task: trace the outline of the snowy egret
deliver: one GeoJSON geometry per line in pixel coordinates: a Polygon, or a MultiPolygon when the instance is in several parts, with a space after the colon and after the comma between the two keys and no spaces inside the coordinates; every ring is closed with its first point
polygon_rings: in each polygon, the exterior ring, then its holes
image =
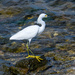
{"type": "Polygon", "coordinates": [[[46,23],[45,25],[45,23],[42,19],[47,17],[48,16],[44,13],[43,13],[41,14],[40,14],[37,20],[37,23],[40,24],[41,24],[41,26],[35,25],[29,26],[18,32],[12,36],[11,35],[10,40],[22,40],[26,39],[30,42],[27,42],[26,46],[27,48],[28,56],[25,58],[36,58],[40,63],[40,60],[44,60],[39,57],[41,56],[35,56],[31,50],[29,48],[30,43],[32,39],[33,38],[39,34],[40,34],[44,31],[46,23]],[[33,54],[34,55],[29,55],[29,51],[33,54]]]}

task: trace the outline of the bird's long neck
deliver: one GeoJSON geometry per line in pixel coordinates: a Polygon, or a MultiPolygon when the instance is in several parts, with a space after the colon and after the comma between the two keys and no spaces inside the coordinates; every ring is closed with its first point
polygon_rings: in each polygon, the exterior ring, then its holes
{"type": "Polygon", "coordinates": [[[41,18],[37,18],[39,19],[37,20],[39,24],[41,24],[40,28],[38,33],[40,34],[44,31],[46,23],[45,25],[45,23],[41,18]]]}

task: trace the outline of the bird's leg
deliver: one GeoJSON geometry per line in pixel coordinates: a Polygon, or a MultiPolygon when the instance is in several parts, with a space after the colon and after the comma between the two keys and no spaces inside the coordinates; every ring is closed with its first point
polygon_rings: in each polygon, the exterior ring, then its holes
{"type": "Polygon", "coordinates": [[[29,56],[29,50],[32,54],[33,55],[35,54],[30,50],[28,42],[27,42],[26,46],[28,54],[29,56]]]}
{"type": "Polygon", "coordinates": [[[28,41],[26,45],[26,46],[28,54],[29,57],[29,50],[28,41]]]}
{"type": "Polygon", "coordinates": [[[29,49],[29,47],[28,43],[26,44],[28,55],[26,58],[36,58],[40,63],[40,60],[44,60],[43,59],[39,57],[41,56],[35,56],[33,52],[29,49]],[[29,50],[32,54],[32,55],[29,54],[29,50]]]}
{"type": "Polygon", "coordinates": [[[35,54],[31,51],[30,47],[29,50],[32,54],[33,55],[35,54]]]}

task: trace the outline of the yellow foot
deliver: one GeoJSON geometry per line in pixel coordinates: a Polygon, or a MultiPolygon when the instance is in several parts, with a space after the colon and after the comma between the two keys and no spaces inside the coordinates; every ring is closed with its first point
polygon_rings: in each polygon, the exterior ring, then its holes
{"type": "Polygon", "coordinates": [[[40,63],[40,60],[44,60],[41,58],[39,57],[41,56],[29,55],[25,58],[36,58],[40,63]]]}

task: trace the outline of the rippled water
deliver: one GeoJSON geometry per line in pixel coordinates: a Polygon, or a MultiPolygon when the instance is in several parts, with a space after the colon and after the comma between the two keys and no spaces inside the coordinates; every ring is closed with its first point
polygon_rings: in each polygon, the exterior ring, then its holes
{"type": "Polygon", "coordinates": [[[26,0],[20,1],[22,0],[6,0],[8,1],[1,0],[0,3],[0,38],[0,75],[11,75],[15,74],[17,75],[21,73],[17,73],[12,70],[8,70],[8,68],[12,66],[14,67],[14,65],[17,61],[26,57],[27,56],[26,47],[26,45],[25,47],[27,41],[11,41],[9,40],[10,36],[14,34],[27,26],[32,25],[30,24],[35,24],[34,22],[36,21],[39,14],[43,12],[47,13],[50,16],[46,19],[43,20],[47,23],[45,31],[39,36],[33,39],[31,44],[30,46],[31,50],[36,54],[34,55],[39,55],[43,54],[46,58],[48,61],[48,62],[44,67],[40,68],[33,72],[29,72],[30,75],[34,75],[32,74],[39,75],[61,75],[59,74],[68,75],[74,75],[75,73],[75,53],[75,4],[74,0],[67,1],[61,0],[63,1],[57,0],[50,1],[48,0],[37,1],[35,0],[30,0],[29,2],[26,0]]]}

